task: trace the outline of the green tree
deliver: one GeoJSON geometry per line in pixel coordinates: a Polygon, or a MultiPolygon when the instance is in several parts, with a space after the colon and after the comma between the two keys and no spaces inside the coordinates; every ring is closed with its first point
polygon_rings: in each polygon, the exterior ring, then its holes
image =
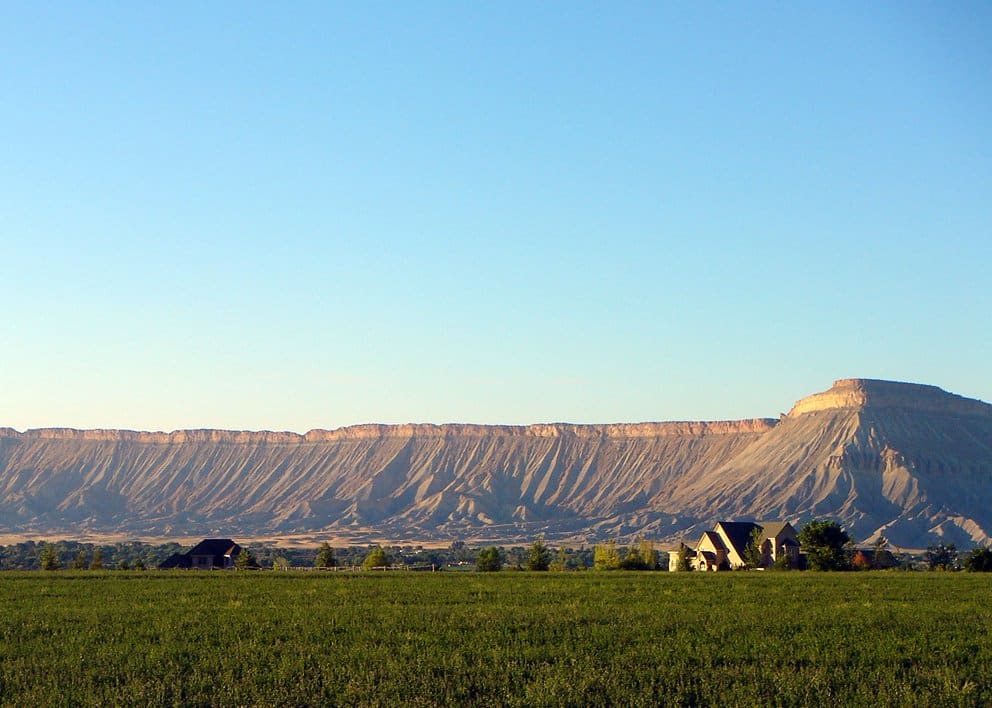
{"type": "Polygon", "coordinates": [[[77,570],[82,570],[86,569],[87,565],[87,558],[86,553],[84,549],[80,549],[74,559],[72,563],[72,569],[77,570]]]}
{"type": "Polygon", "coordinates": [[[594,551],[594,564],[593,566],[595,570],[612,570],[619,569],[620,565],[620,559],[618,550],[614,541],[608,541],[608,542],[596,545],[594,551]]]}
{"type": "Polygon", "coordinates": [[[827,571],[848,569],[848,560],[845,548],[850,542],[850,538],[837,522],[832,520],[812,520],[803,527],[799,534],[799,541],[807,557],[809,567],[814,570],[822,570],[827,571]]]}
{"type": "Polygon", "coordinates": [[[134,562],[133,569],[137,571],[144,571],[146,568],[143,560],[140,557],[134,562]]]}
{"type": "Polygon", "coordinates": [[[104,568],[102,547],[96,545],[93,550],[92,556],[89,567],[90,570],[103,570],[104,568]]]}
{"type": "Polygon", "coordinates": [[[560,546],[558,549],[555,560],[552,565],[552,569],[560,572],[567,571],[570,566],[568,551],[564,546],[560,546]]]}
{"type": "Polygon", "coordinates": [[[476,564],[479,572],[495,572],[500,570],[502,563],[501,554],[499,548],[492,546],[479,551],[476,564]]]}
{"type": "Polygon", "coordinates": [[[640,556],[645,565],[647,570],[657,570],[659,567],[658,556],[655,549],[654,542],[647,539],[641,538],[638,543],[640,556]]]}
{"type": "Polygon", "coordinates": [[[958,554],[955,544],[945,544],[941,542],[937,544],[928,546],[926,554],[927,562],[930,570],[934,570],[949,571],[958,569],[958,554]]]}
{"type": "Polygon", "coordinates": [[[384,549],[380,546],[376,546],[369,551],[362,563],[363,570],[372,570],[378,568],[388,567],[389,563],[388,557],[384,549]]]}
{"type": "Polygon", "coordinates": [[[55,546],[51,544],[46,543],[43,548],[39,556],[39,561],[42,569],[49,571],[59,570],[61,566],[55,546]]]}
{"type": "Polygon", "coordinates": [[[318,550],[314,564],[315,567],[320,568],[331,568],[336,566],[336,561],[333,549],[326,541],[321,544],[318,550]]]}
{"type": "Polygon", "coordinates": [[[992,548],[984,547],[979,547],[971,550],[964,559],[964,569],[969,572],[992,572],[992,548]]]}
{"type": "Polygon", "coordinates": [[[527,563],[527,569],[531,571],[546,571],[549,569],[551,558],[550,552],[543,542],[543,538],[539,538],[531,544],[528,554],[527,563]]]}
{"type": "Polygon", "coordinates": [[[689,559],[688,552],[689,548],[684,542],[680,542],[679,548],[677,553],[676,562],[676,571],[681,572],[691,571],[692,567],[689,559]]]}
{"type": "Polygon", "coordinates": [[[764,559],[761,549],[763,530],[759,527],[755,527],[750,534],[748,541],[743,550],[743,559],[747,569],[762,567],[764,559]]]}
{"type": "Polygon", "coordinates": [[[619,561],[619,568],[623,570],[647,570],[646,566],[636,548],[628,548],[619,561]]]}
{"type": "Polygon", "coordinates": [[[258,566],[257,560],[249,549],[242,547],[235,560],[234,564],[236,569],[243,570],[257,568],[258,566]]]}

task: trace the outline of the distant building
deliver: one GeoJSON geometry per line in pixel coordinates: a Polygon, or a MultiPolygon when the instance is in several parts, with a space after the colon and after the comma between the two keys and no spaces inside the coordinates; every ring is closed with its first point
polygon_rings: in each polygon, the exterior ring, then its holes
{"type": "Polygon", "coordinates": [[[231,539],[205,539],[185,553],[175,553],[159,565],[160,569],[182,568],[187,569],[228,569],[233,567],[236,559],[241,551],[241,546],[231,539]]]}
{"type": "MultiPolygon", "coordinates": [[[[760,533],[758,541],[762,559],[759,567],[771,567],[779,558],[788,557],[791,567],[799,567],[799,549],[798,534],[790,523],[781,521],[749,522],[722,522],[717,523],[713,531],[704,531],[695,549],[690,548],[686,555],[693,570],[711,571],[742,568],[746,566],[745,557],[746,549],[756,531],[760,533]]],[[[669,571],[677,570],[678,552],[670,552],[669,571]]]]}

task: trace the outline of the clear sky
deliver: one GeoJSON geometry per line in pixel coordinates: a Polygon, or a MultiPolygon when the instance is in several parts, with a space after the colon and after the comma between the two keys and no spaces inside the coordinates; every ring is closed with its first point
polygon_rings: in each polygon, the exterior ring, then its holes
{"type": "Polygon", "coordinates": [[[305,430],[368,422],[604,422],[773,416],[843,376],[927,382],[970,397],[992,400],[992,9],[986,2],[778,3],[20,3],[0,4],[0,299],[0,427],[224,428],[305,430]]]}

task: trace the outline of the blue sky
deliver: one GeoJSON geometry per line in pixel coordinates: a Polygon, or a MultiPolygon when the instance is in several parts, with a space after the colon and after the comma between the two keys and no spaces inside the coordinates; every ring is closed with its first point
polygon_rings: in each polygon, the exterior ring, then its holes
{"type": "Polygon", "coordinates": [[[299,3],[279,8],[257,4],[11,3],[0,6],[0,128],[4,136],[0,176],[3,336],[0,352],[0,425],[166,429],[201,427],[304,430],[368,422],[604,422],[773,416],[837,378],[859,376],[928,382],[965,395],[992,401],[992,9],[986,3],[617,3],[299,3]]]}

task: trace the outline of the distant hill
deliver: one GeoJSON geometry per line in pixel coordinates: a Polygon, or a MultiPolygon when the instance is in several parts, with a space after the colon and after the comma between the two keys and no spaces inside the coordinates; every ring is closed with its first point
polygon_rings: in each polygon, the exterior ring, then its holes
{"type": "Polygon", "coordinates": [[[628,539],[642,533],[657,540],[692,536],[718,519],[782,518],[800,522],[812,517],[835,517],[860,541],[882,533],[898,546],[922,548],[937,538],[963,546],[992,542],[992,406],[929,386],[863,379],[844,379],[825,392],[802,399],[780,420],[583,425],[482,426],[474,425],[366,425],[304,434],[199,430],[159,433],[107,430],[42,429],[23,432],[0,428],[0,534],[119,533],[136,537],[214,535],[241,537],[321,532],[362,542],[374,538],[422,540],[465,538],[524,541],[543,533],[550,540],[628,539]]]}

